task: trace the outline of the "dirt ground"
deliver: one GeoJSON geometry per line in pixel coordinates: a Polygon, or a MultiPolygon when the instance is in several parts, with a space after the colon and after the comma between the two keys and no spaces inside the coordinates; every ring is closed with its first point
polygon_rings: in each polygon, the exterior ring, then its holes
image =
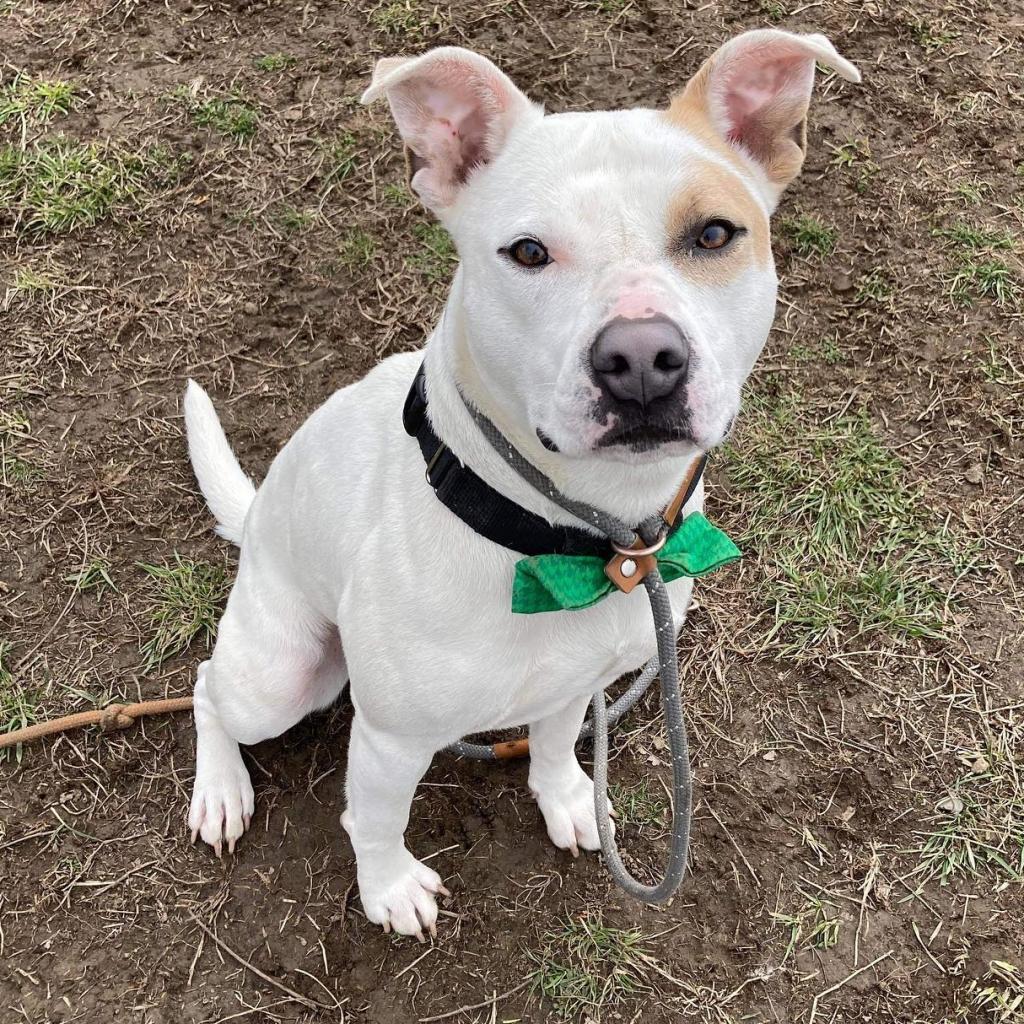
{"type": "MultiPolygon", "coordinates": [[[[440,311],[455,255],[406,190],[401,156],[387,113],[356,102],[375,57],[453,42],[487,53],[550,110],[663,104],[723,39],[756,25],[825,32],[865,73],[860,87],[819,75],[805,174],[784,197],[774,227],[781,286],[778,316],[737,433],[711,469],[710,514],[744,544],[744,562],[704,583],[680,647],[697,782],[691,876],[668,908],[643,909],[617,893],[596,856],[574,860],[549,845],[521,763],[492,768],[438,756],[414,803],[409,842],[450,887],[436,944],[386,936],[362,917],[350,844],[339,826],[349,710],[345,703],[246,753],[256,787],[257,821],[232,858],[190,845],[184,828],[195,744],[187,716],[154,720],[125,734],[73,733],[0,759],[0,1021],[13,1022],[427,1021],[990,1022],[1024,1021],[1024,831],[1022,639],[1024,353],[1021,316],[1023,4],[1003,2],[707,2],[684,0],[285,3],[0,0],[0,730],[118,699],[187,694],[233,570],[233,552],[213,535],[185,457],[179,399],[188,375],[209,387],[245,467],[258,478],[289,434],[329,395],[391,352],[419,347],[440,311]]],[[[612,774],[632,869],[652,878],[666,854],[667,768],[658,706],[649,699],[614,736],[612,774]]]]}

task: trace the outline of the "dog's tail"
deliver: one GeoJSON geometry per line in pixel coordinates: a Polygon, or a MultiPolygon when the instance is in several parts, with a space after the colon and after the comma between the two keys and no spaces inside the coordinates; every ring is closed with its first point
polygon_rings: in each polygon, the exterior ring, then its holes
{"type": "Polygon", "coordinates": [[[256,492],[255,484],[246,476],[233,453],[209,396],[195,381],[190,379],[187,384],[184,400],[184,412],[190,459],[201,491],[218,523],[216,533],[235,544],[241,544],[245,518],[256,492]]]}

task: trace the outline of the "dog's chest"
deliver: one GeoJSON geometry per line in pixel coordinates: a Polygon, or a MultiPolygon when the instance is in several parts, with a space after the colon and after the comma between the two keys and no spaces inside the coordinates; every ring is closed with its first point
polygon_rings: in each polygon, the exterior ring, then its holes
{"type": "MultiPolygon", "coordinates": [[[[510,720],[499,724],[517,724],[550,714],[572,699],[590,694],[609,685],[623,675],[640,667],[657,652],[651,611],[643,589],[629,596],[613,595],[587,611],[546,613],[532,618],[543,621],[526,624],[517,647],[524,656],[513,689],[514,699],[507,711],[510,720]]],[[[669,586],[677,626],[681,625],[692,590],[692,581],[682,580],[669,586]]]]}

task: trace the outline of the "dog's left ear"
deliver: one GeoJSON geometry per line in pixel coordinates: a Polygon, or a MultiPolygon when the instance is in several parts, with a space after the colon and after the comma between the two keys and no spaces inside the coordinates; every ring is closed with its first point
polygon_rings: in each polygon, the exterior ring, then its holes
{"type": "Polygon", "coordinates": [[[711,56],[672,103],[668,115],[685,126],[693,117],[706,121],[717,134],[752,158],[779,192],[799,173],[806,152],[806,116],[813,87],[816,61],[835,70],[842,78],[859,83],[860,72],[838,53],[824,34],[799,35],[778,30],[753,30],[730,40],[711,56]]]}
{"type": "Polygon", "coordinates": [[[489,162],[500,151],[514,125],[523,118],[543,114],[488,58],[459,47],[439,47],[417,58],[384,58],[377,62],[369,88],[363,93],[362,102],[367,104],[386,94],[397,126],[409,151],[413,188],[425,204],[436,212],[451,205],[474,169],[489,162]]]}

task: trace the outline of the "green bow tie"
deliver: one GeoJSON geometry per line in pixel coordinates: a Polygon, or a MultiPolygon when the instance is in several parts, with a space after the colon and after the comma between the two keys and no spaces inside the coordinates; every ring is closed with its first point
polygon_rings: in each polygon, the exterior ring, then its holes
{"type": "MultiPolygon", "coordinates": [[[[595,556],[546,554],[521,559],[515,566],[512,602],[512,612],[522,614],[587,608],[617,589],[605,574],[606,560],[595,556]]],[[[703,575],[739,558],[742,553],[725,533],[715,527],[698,511],[687,516],[657,554],[658,567],[666,583],[684,576],[695,577],[703,575]]]]}

